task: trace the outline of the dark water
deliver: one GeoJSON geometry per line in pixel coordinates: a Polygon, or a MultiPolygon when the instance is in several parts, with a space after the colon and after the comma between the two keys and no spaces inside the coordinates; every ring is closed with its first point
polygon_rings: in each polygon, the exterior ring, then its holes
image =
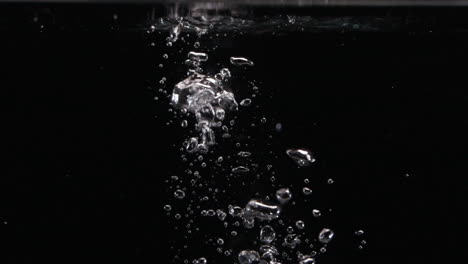
{"type": "MultiPolygon", "coordinates": [[[[299,192],[304,178],[310,178],[314,198],[285,210],[286,219],[305,220],[315,234],[324,226],[332,227],[337,235],[317,263],[442,263],[449,248],[457,250],[460,246],[465,221],[466,182],[463,172],[466,154],[466,108],[468,101],[466,63],[468,58],[467,9],[381,8],[346,8],[281,10],[264,8],[251,14],[307,15],[324,22],[303,31],[298,30],[246,29],[245,34],[233,33],[232,28],[207,33],[199,43],[209,55],[208,70],[227,64],[230,56],[239,55],[251,58],[256,63],[254,68],[233,70],[233,88],[238,98],[250,97],[251,91],[242,87],[242,80],[253,80],[262,91],[254,100],[257,107],[238,111],[234,140],[221,140],[214,150],[217,155],[231,155],[236,152],[235,142],[248,143],[250,151],[276,167],[278,183],[299,192]],[[298,170],[284,153],[285,149],[304,146],[313,150],[320,162],[306,170],[298,170]],[[362,251],[357,248],[360,242],[352,233],[364,228],[367,243],[362,251]],[[267,123],[254,129],[249,126],[259,116],[267,117],[267,123]],[[322,208],[323,217],[315,219],[310,216],[311,208],[322,208]],[[275,123],[282,123],[283,131],[275,132],[275,123]],[[335,184],[325,184],[330,177],[335,184]]],[[[184,170],[178,149],[191,132],[183,130],[170,112],[169,100],[159,97],[159,79],[167,77],[165,89],[170,92],[174,84],[184,78],[186,69],[182,63],[191,47],[180,41],[170,48],[166,46],[167,31],[147,33],[151,20],[167,13],[159,6],[2,5],[0,23],[0,85],[4,100],[2,149],[5,153],[0,180],[0,206],[3,263],[33,263],[46,262],[77,263],[90,262],[113,263],[177,263],[204,256],[212,263],[234,263],[236,252],[229,258],[216,253],[215,246],[203,244],[208,239],[224,236],[228,247],[238,251],[251,244],[255,236],[246,232],[232,239],[217,221],[194,219],[201,232],[186,239],[180,229],[188,222],[166,216],[162,208],[170,202],[176,210],[186,208],[173,202],[171,186],[166,182],[171,175],[182,175],[184,170]],[[187,243],[188,249],[177,252],[187,243]],[[161,58],[167,52],[169,60],[161,58]]],[[[225,207],[230,203],[246,201],[257,192],[272,190],[267,179],[229,186],[220,174],[209,183],[232,192],[223,196],[224,201],[209,202],[207,208],[225,207]]],[[[193,32],[185,38],[192,44],[196,39],[193,32]]],[[[201,172],[209,175],[214,169],[208,168],[201,172]]]]}

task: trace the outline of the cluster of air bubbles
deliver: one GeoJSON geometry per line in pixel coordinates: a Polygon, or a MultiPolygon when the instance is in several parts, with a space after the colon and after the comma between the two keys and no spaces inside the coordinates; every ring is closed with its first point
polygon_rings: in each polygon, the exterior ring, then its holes
{"type": "MultiPolygon", "coordinates": [[[[237,264],[281,264],[280,262],[303,264],[315,264],[317,254],[325,253],[327,245],[334,238],[334,232],[328,228],[324,228],[318,233],[311,234],[313,227],[305,218],[288,218],[289,206],[297,206],[301,201],[293,200],[292,189],[294,193],[294,200],[301,196],[305,202],[313,198],[310,180],[304,179],[304,185],[300,187],[289,185],[278,185],[282,178],[271,165],[266,165],[255,161],[260,150],[251,151],[256,145],[236,142],[236,153],[213,157],[205,155],[216,142],[215,133],[222,132],[224,138],[230,137],[228,125],[235,125],[230,115],[238,110],[239,105],[246,111],[251,110],[252,101],[256,102],[255,93],[259,88],[252,82],[254,94],[237,102],[233,92],[228,87],[232,76],[229,68],[222,68],[215,73],[202,70],[209,58],[207,53],[199,52],[200,42],[193,43],[194,50],[187,53],[184,63],[188,66],[187,74],[183,80],[174,85],[171,96],[171,105],[185,116],[179,125],[184,128],[190,127],[186,116],[194,115],[194,127],[197,134],[184,142],[182,160],[190,166],[184,170],[193,178],[187,180],[182,177],[172,176],[171,181],[176,182],[169,192],[176,203],[190,203],[185,213],[177,207],[163,206],[166,215],[171,215],[176,219],[185,219],[189,220],[183,228],[187,228],[187,234],[197,231],[196,220],[190,215],[197,215],[201,218],[220,222],[227,229],[226,236],[216,235],[207,242],[215,246],[218,253],[226,256],[237,255],[237,264]],[[204,180],[205,176],[215,179],[220,172],[226,176],[227,186],[234,186],[239,180],[245,187],[248,183],[243,180],[253,176],[259,179],[265,175],[258,169],[262,166],[266,167],[266,181],[270,180],[274,189],[270,194],[262,197],[260,190],[242,202],[244,206],[230,205],[221,209],[207,207],[214,202],[219,202],[230,191],[222,187],[210,185],[209,181],[204,180]],[[229,239],[237,239],[243,237],[240,228],[253,232],[257,238],[253,243],[242,248],[226,248],[234,244],[229,239]],[[321,249],[311,251],[317,241],[321,243],[321,249]],[[213,175],[202,175],[205,171],[214,171],[213,175]],[[198,170],[194,167],[199,165],[202,169],[198,170]],[[187,155],[184,151],[195,155],[187,155]],[[212,194],[205,193],[206,189],[212,194]],[[185,182],[191,185],[184,186],[185,182]]],[[[308,149],[287,149],[286,154],[300,167],[307,167],[316,161],[314,156],[308,149]]],[[[168,46],[180,39],[185,42],[181,29],[186,26],[181,19],[169,29],[168,46]]],[[[243,57],[230,57],[231,67],[243,69],[254,65],[253,61],[243,57]]],[[[185,264],[207,264],[207,259],[198,255],[184,261],[185,264]]],[[[306,208],[302,211],[316,219],[323,215],[319,209],[306,208]]],[[[272,121],[272,131],[283,132],[283,125],[272,121]]],[[[207,29],[194,27],[198,36],[205,34],[207,29]]],[[[267,118],[260,115],[257,119],[263,124],[267,123],[267,118]]],[[[288,17],[289,23],[294,24],[296,17],[288,17]]],[[[362,237],[363,231],[357,230],[354,235],[362,237]]],[[[162,59],[169,60],[169,55],[163,54],[162,59]]],[[[362,248],[366,241],[362,240],[358,247],[362,248]]],[[[164,77],[160,84],[169,83],[164,77]]],[[[328,184],[334,183],[330,178],[328,184]]]]}
{"type": "Polygon", "coordinates": [[[294,16],[290,16],[288,15],[287,17],[288,21],[290,24],[294,24],[296,20],[296,17],[294,16]]]}
{"type": "MultiPolygon", "coordinates": [[[[308,244],[312,249],[313,245],[308,243],[311,243],[309,238],[302,239],[300,234],[294,232],[296,230],[301,233],[306,227],[304,220],[296,220],[294,229],[291,225],[287,229],[287,234],[283,236],[278,236],[274,228],[269,224],[263,224],[260,229],[259,237],[259,241],[261,245],[258,251],[249,249],[241,250],[238,255],[238,260],[240,264],[251,264],[255,263],[276,264],[281,264],[277,260],[279,253],[274,245],[276,240],[286,249],[293,250],[303,243],[308,244]]],[[[244,208],[233,206],[229,206],[229,211],[232,216],[238,217],[244,219],[244,222],[250,219],[253,226],[253,219],[257,219],[262,223],[268,222],[278,219],[280,215],[283,206],[292,199],[291,191],[287,188],[282,188],[277,190],[275,194],[279,204],[259,200],[255,199],[251,199],[244,208]]],[[[327,244],[334,238],[334,233],[331,229],[325,228],[318,234],[318,241],[323,244],[327,244]]],[[[298,259],[297,263],[302,264],[310,264],[315,263],[315,255],[318,254],[314,251],[308,255],[304,255],[297,251],[298,255],[298,259]]],[[[319,252],[323,253],[326,251],[326,247],[322,247],[319,252]]],[[[319,210],[314,210],[314,214],[320,214],[319,210]]],[[[284,251],[282,256],[286,256],[284,251]]],[[[278,221],[282,223],[283,219],[278,221]]]]}
{"type": "Polygon", "coordinates": [[[299,264],[315,264],[315,260],[312,256],[308,255],[304,255],[299,258],[299,264]]]}
{"type": "Polygon", "coordinates": [[[167,37],[168,45],[169,46],[173,46],[168,44],[170,43],[172,44],[172,43],[177,41],[181,32],[183,26],[182,23],[179,22],[177,25],[173,26],[170,30],[170,34],[168,38],[167,37]]]}
{"type": "MultiPolygon", "coordinates": [[[[185,142],[185,147],[188,153],[192,153],[197,152],[204,153],[208,152],[210,146],[215,145],[215,133],[213,129],[221,127],[224,132],[223,137],[229,137],[223,123],[226,117],[227,113],[237,111],[238,105],[233,93],[226,89],[226,83],[231,77],[231,71],[227,68],[223,68],[217,73],[213,75],[207,74],[203,74],[202,63],[208,61],[208,54],[202,52],[190,51],[187,56],[185,64],[189,66],[188,77],[175,85],[171,97],[171,104],[182,112],[194,114],[196,119],[195,129],[199,132],[200,136],[191,138],[185,142]]],[[[182,22],[171,28],[170,35],[168,38],[169,43],[176,41],[180,33],[182,22]]],[[[235,65],[253,65],[253,62],[244,58],[232,57],[231,62],[235,65]]],[[[238,173],[247,171],[242,167],[237,168],[233,168],[233,172],[238,173]]],[[[182,127],[187,127],[188,123],[185,119],[181,124],[182,127]]],[[[201,45],[197,42],[195,48],[201,45]]]]}
{"type": "Polygon", "coordinates": [[[260,256],[258,252],[254,250],[244,250],[240,252],[238,256],[238,260],[240,264],[252,264],[257,262],[260,258],[260,256]]]}
{"type": "Polygon", "coordinates": [[[364,247],[367,243],[368,242],[364,239],[362,239],[363,235],[364,235],[364,231],[362,230],[358,230],[354,232],[355,236],[356,236],[361,239],[358,246],[358,249],[363,249],[364,247]]]}
{"type": "MultiPolygon", "coordinates": [[[[221,81],[209,75],[204,75],[193,71],[190,76],[175,85],[171,99],[172,105],[177,108],[194,114],[197,122],[195,126],[196,130],[200,132],[199,139],[194,137],[188,140],[186,147],[187,151],[191,153],[196,152],[206,153],[211,145],[215,145],[215,134],[212,128],[221,127],[225,117],[225,113],[237,110],[238,105],[234,97],[234,94],[224,89],[221,81]]],[[[201,61],[207,57],[196,53],[191,55],[196,61],[201,61]]]]}
{"type": "Polygon", "coordinates": [[[292,249],[293,249],[298,245],[302,242],[301,241],[298,235],[294,234],[288,234],[284,239],[283,245],[292,249]]]}
{"type": "Polygon", "coordinates": [[[185,60],[185,64],[190,67],[189,74],[193,73],[194,72],[200,73],[203,71],[201,67],[201,63],[206,62],[208,59],[208,55],[205,53],[200,52],[190,51],[187,56],[187,59],[185,60]]]}

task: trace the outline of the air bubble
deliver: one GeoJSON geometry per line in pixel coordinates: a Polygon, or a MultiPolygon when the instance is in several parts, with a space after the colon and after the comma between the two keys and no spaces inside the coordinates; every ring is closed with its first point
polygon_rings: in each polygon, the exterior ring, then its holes
{"type": "Polygon", "coordinates": [[[328,243],[332,240],[334,236],[334,232],[331,229],[325,228],[319,233],[318,240],[322,243],[326,244],[328,243]]]}
{"type": "Polygon", "coordinates": [[[251,153],[250,152],[242,151],[238,153],[238,156],[246,158],[244,157],[250,157],[251,155],[251,153]]]}
{"type": "Polygon", "coordinates": [[[174,193],[174,197],[178,199],[183,199],[185,196],[185,192],[179,189],[178,191],[177,189],[174,193]]]}
{"type": "Polygon", "coordinates": [[[289,234],[284,238],[284,242],[285,246],[292,248],[295,248],[298,244],[302,243],[296,234],[289,234]]]}
{"type": "Polygon", "coordinates": [[[318,218],[319,216],[320,218],[321,214],[320,210],[316,209],[313,209],[312,213],[314,217],[318,218]]]}
{"type": "Polygon", "coordinates": [[[288,202],[292,197],[292,195],[289,189],[287,188],[282,188],[276,191],[276,197],[279,202],[283,204],[288,202]]]}
{"type": "Polygon", "coordinates": [[[236,66],[254,66],[254,62],[246,58],[242,57],[231,57],[230,60],[231,64],[235,65],[236,66]]]}
{"type": "Polygon", "coordinates": [[[208,59],[208,55],[206,53],[196,52],[194,52],[192,51],[188,53],[188,56],[189,60],[196,61],[207,61],[208,59]]]}
{"type": "Polygon", "coordinates": [[[362,230],[357,230],[355,233],[355,235],[360,236],[364,234],[364,231],[362,230]]]}
{"type": "Polygon", "coordinates": [[[286,152],[286,154],[290,157],[300,166],[307,166],[316,161],[315,160],[315,159],[309,151],[304,149],[288,149],[286,152]]]}
{"type": "Polygon", "coordinates": [[[277,219],[279,216],[281,211],[280,207],[253,199],[247,203],[247,204],[245,208],[244,215],[246,217],[253,217],[257,218],[261,220],[268,220],[277,219]]]}
{"type": "Polygon", "coordinates": [[[239,167],[232,168],[232,172],[235,173],[245,173],[250,171],[250,169],[246,167],[242,166],[237,166],[239,167]]]}
{"type": "Polygon", "coordinates": [[[305,224],[304,221],[300,220],[296,221],[296,227],[301,230],[305,228],[305,224]]]}
{"type": "Polygon", "coordinates": [[[262,228],[260,231],[260,241],[268,244],[272,242],[275,239],[276,235],[275,231],[274,230],[271,226],[267,225],[263,227],[262,228]]]}
{"type": "Polygon", "coordinates": [[[246,107],[251,105],[252,100],[248,98],[244,99],[240,102],[240,105],[246,107]]]}
{"type": "Polygon", "coordinates": [[[192,263],[195,264],[207,264],[207,262],[206,258],[203,257],[201,258],[195,260],[194,259],[192,263]]]}

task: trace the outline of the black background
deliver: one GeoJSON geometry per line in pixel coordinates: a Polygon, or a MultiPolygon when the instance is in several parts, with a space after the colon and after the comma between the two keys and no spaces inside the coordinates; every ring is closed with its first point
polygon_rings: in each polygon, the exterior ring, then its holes
{"type": "MultiPolygon", "coordinates": [[[[1,247],[2,263],[76,262],[131,263],[170,263],[169,241],[177,240],[162,210],[168,193],[164,182],[180,161],[176,147],[187,135],[177,126],[168,126],[167,101],[154,101],[159,79],[172,71],[174,80],[180,79],[186,69],[178,64],[162,71],[157,68],[167,47],[149,45],[153,40],[163,44],[165,35],[155,36],[133,28],[134,7],[118,6],[53,6],[2,6],[0,53],[0,84],[2,95],[2,150],[4,154],[0,183],[1,238],[5,244],[1,247]],[[133,17],[124,25],[115,25],[110,16],[117,10],[120,17],[133,17]],[[36,13],[43,14],[38,23],[31,20],[36,13]]],[[[336,181],[332,186],[323,185],[316,192],[324,208],[333,208],[334,216],[327,219],[327,224],[334,227],[337,237],[320,263],[441,263],[448,248],[458,250],[464,235],[466,188],[463,170],[466,154],[468,39],[463,22],[466,10],[431,9],[419,20],[419,9],[393,9],[326,9],[332,15],[363,13],[368,15],[394,12],[418,21],[417,25],[390,32],[363,32],[290,33],[279,36],[248,34],[227,40],[211,58],[225,60],[234,52],[254,59],[256,66],[244,75],[260,83],[265,96],[258,99],[259,112],[268,117],[271,129],[277,121],[283,123],[284,131],[276,135],[274,150],[280,152],[291,146],[308,146],[316,152],[320,161],[314,171],[323,184],[329,176],[336,181]],[[357,250],[358,243],[351,233],[358,229],[365,229],[367,243],[365,250],[357,250]]],[[[278,167],[280,176],[292,173],[285,157],[278,167]]],[[[233,259],[223,258],[226,263],[232,263],[233,259]]],[[[296,180],[284,177],[284,182],[296,180]]]]}

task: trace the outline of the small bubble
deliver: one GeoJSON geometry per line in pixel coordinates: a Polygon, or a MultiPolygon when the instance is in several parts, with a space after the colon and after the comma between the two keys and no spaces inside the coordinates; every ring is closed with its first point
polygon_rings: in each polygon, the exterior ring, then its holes
{"type": "Polygon", "coordinates": [[[296,234],[288,234],[284,239],[284,245],[288,247],[293,249],[294,248],[299,244],[301,243],[301,241],[296,234]]]}
{"type": "Polygon", "coordinates": [[[220,70],[220,74],[223,80],[225,79],[229,79],[231,77],[231,73],[229,69],[227,68],[223,68],[220,70]]]}
{"type": "Polygon", "coordinates": [[[251,155],[251,153],[250,152],[242,151],[238,153],[238,156],[243,157],[250,157],[251,155]]]}
{"type": "Polygon", "coordinates": [[[174,192],[174,197],[178,199],[183,199],[185,196],[185,192],[179,189],[174,192]]]}
{"type": "Polygon", "coordinates": [[[360,236],[364,234],[364,231],[362,230],[357,230],[356,232],[355,230],[355,235],[358,236],[360,236]]]}
{"type": "Polygon", "coordinates": [[[252,101],[251,99],[247,98],[245,99],[243,99],[240,103],[240,105],[246,107],[251,105],[252,101]]]}
{"type": "Polygon", "coordinates": [[[308,195],[312,194],[312,190],[311,189],[307,187],[303,187],[303,193],[304,195],[308,195]]]}
{"type": "Polygon", "coordinates": [[[282,188],[276,191],[276,197],[279,202],[283,204],[288,202],[292,197],[292,195],[289,189],[287,188],[282,188]]]}
{"type": "Polygon", "coordinates": [[[305,224],[302,220],[298,220],[297,222],[296,220],[296,227],[301,230],[304,229],[305,225],[305,224]]]}
{"type": "Polygon", "coordinates": [[[216,214],[214,210],[213,209],[209,209],[207,212],[207,215],[210,216],[215,216],[216,214]]]}
{"type": "Polygon", "coordinates": [[[282,124],[281,123],[277,123],[275,126],[276,133],[277,131],[278,133],[282,131],[282,124]]]}
{"type": "Polygon", "coordinates": [[[312,213],[314,217],[318,218],[319,216],[320,218],[321,214],[320,210],[316,209],[313,209],[312,213]]]}
{"type": "Polygon", "coordinates": [[[253,228],[255,223],[254,218],[244,218],[243,223],[244,227],[248,229],[249,229],[253,228]]]}
{"type": "Polygon", "coordinates": [[[318,237],[318,238],[320,242],[325,244],[330,242],[333,238],[334,237],[334,233],[331,229],[325,228],[323,228],[318,237]]]}

